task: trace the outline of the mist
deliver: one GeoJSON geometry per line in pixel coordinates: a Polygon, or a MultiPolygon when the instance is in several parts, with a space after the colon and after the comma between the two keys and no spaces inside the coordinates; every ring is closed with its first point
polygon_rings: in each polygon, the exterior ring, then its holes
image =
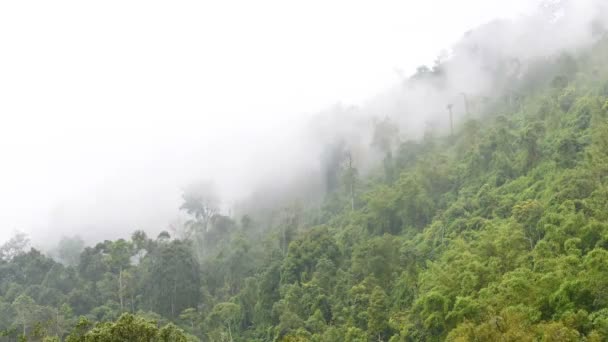
{"type": "Polygon", "coordinates": [[[212,4],[191,2],[169,7],[159,2],[106,2],[94,5],[75,2],[24,4],[0,3],[0,119],[0,154],[3,158],[0,181],[0,242],[17,230],[29,234],[36,245],[50,245],[64,236],[80,235],[88,242],[127,236],[137,228],[155,234],[180,220],[181,190],[193,181],[208,180],[216,184],[224,213],[229,214],[236,204],[275,196],[274,202],[286,201],[291,189],[308,189],[312,198],[324,190],[322,152],[335,141],[346,141],[364,172],[379,161],[370,147],[373,118],[391,117],[405,139],[419,139],[430,125],[447,134],[446,105],[453,104],[457,124],[462,122],[466,112],[462,94],[477,98],[497,96],[496,89],[506,90],[510,81],[520,79],[528,63],[564,52],[574,53],[594,42],[592,22],[607,11],[601,1],[571,1],[560,4],[568,9],[540,7],[537,1],[461,1],[457,4],[438,0],[412,3],[386,2],[379,5],[341,1],[329,3],[317,1],[297,6],[275,1],[212,4]],[[423,81],[414,83],[409,79],[424,64],[432,68],[439,55],[444,67],[441,85],[423,81]],[[497,80],[496,60],[517,59],[519,64],[497,80]]]}

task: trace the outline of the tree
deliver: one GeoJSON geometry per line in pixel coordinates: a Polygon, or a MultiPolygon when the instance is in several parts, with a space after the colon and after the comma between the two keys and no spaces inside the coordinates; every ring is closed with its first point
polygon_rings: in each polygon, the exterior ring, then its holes
{"type": "Polygon", "coordinates": [[[196,309],[194,308],[187,308],[181,313],[179,317],[180,319],[189,323],[192,329],[194,329],[194,325],[196,320],[198,319],[199,315],[196,309]]]}
{"type": "Polygon", "coordinates": [[[526,153],[524,164],[524,168],[526,171],[529,170],[536,165],[540,158],[541,154],[540,147],[538,141],[542,135],[544,131],[544,126],[539,122],[534,122],[526,127],[524,132],[521,138],[522,142],[525,147],[526,153]]]}
{"type": "Polygon", "coordinates": [[[530,243],[530,249],[532,249],[538,240],[539,241],[542,237],[541,232],[538,228],[538,223],[543,214],[543,207],[538,201],[528,200],[513,207],[513,216],[517,222],[521,224],[525,230],[526,236],[530,243]]]}
{"type": "Polygon", "coordinates": [[[106,245],[102,243],[98,243],[95,247],[86,247],[81,254],[79,263],[78,264],[78,270],[81,277],[87,280],[94,281],[100,280],[104,273],[109,270],[109,265],[105,261],[106,257],[104,256],[106,249],[106,245]]]}
{"type": "Polygon", "coordinates": [[[390,183],[395,179],[395,174],[393,156],[393,152],[399,141],[399,128],[390,118],[386,117],[381,120],[374,119],[374,123],[372,141],[372,147],[383,155],[383,162],[385,174],[385,178],[388,183],[390,183]]]}
{"type": "Polygon", "coordinates": [[[357,174],[358,172],[354,165],[352,153],[349,151],[345,152],[346,158],[345,165],[344,163],[343,180],[344,184],[349,194],[350,198],[351,206],[351,210],[354,211],[355,209],[355,188],[357,180],[357,174]]]}
{"type": "Polygon", "coordinates": [[[388,310],[386,293],[380,287],[376,286],[372,292],[370,297],[368,311],[367,309],[368,321],[368,330],[369,334],[379,341],[384,340],[388,334],[389,327],[388,322],[388,310]]]}
{"type": "Polygon", "coordinates": [[[81,252],[84,250],[85,245],[83,240],[79,236],[69,237],[62,237],[57,246],[57,255],[62,262],[67,265],[71,266],[75,266],[78,264],[81,252]]]}
{"type": "Polygon", "coordinates": [[[26,295],[21,295],[17,297],[13,303],[13,307],[17,314],[17,320],[23,327],[23,336],[26,336],[26,330],[29,325],[33,323],[32,320],[37,308],[36,304],[32,298],[26,295]]]}
{"type": "Polygon", "coordinates": [[[214,185],[209,182],[198,182],[192,184],[185,188],[182,195],[183,203],[180,207],[180,209],[185,211],[194,218],[187,222],[187,226],[191,228],[191,233],[204,233],[208,231],[211,220],[219,211],[219,200],[214,185]]]}
{"type": "Polygon", "coordinates": [[[199,264],[192,252],[191,244],[177,239],[157,247],[157,248],[150,258],[144,280],[144,294],[151,309],[167,317],[175,318],[185,309],[196,306],[200,298],[200,288],[201,284],[199,264]]]}
{"type": "Polygon", "coordinates": [[[131,243],[134,249],[135,255],[138,257],[137,262],[140,262],[146,253],[150,252],[152,241],[148,237],[144,230],[136,230],[131,236],[131,243]]]}
{"type": "Polygon", "coordinates": [[[141,317],[135,316],[131,314],[124,314],[115,322],[101,323],[83,335],[82,342],[112,342],[121,341],[144,342],[189,342],[186,334],[175,326],[170,324],[160,329],[157,326],[156,322],[147,320],[141,317]]]}
{"type": "Polygon", "coordinates": [[[25,253],[25,251],[29,245],[30,242],[28,236],[25,234],[20,232],[16,232],[15,235],[2,245],[0,247],[0,260],[4,260],[9,261],[19,254],[25,253]]]}
{"type": "Polygon", "coordinates": [[[325,145],[320,157],[320,161],[322,170],[322,175],[326,192],[331,193],[338,189],[340,182],[340,174],[347,152],[347,142],[343,139],[337,139],[336,141],[325,145]]]}
{"type": "Polygon", "coordinates": [[[233,327],[237,326],[240,318],[240,308],[237,304],[226,302],[224,303],[220,303],[215,306],[214,307],[211,312],[207,319],[207,326],[212,329],[226,329],[227,333],[228,333],[229,341],[233,342],[232,329],[233,327]]]}

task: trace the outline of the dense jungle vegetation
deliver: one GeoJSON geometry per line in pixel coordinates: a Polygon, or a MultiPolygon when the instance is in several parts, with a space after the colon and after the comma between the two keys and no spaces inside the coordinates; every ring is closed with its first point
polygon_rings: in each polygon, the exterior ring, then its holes
{"type": "MultiPolygon", "coordinates": [[[[197,191],[185,191],[182,210],[190,216],[185,234],[173,237],[167,231],[153,238],[138,230],[130,238],[102,242],[83,249],[78,239],[63,239],[57,259],[26,247],[26,237],[18,235],[0,248],[0,341],[469,341],[608,341],[608,39],[599,39],[593,47],[577,53],[562,53],[533,62],[522,76],[511,80],[493,97],[469,96],[470,108],[455,121],[453,133],[429,128],[421,139],[404,139],[390,118],[375,121],[373,147],[384,159],[371,173],[358,172],[356,160],[349,159],[348,145],[329,146],[335,159],[326,170],[327,192],[319,204],[295,200],[267,212],[228,217],[217,213],[197,191]]],[[[441,86],[442,66],[421,69],[409,82],[431,81],[441,86]]]]}

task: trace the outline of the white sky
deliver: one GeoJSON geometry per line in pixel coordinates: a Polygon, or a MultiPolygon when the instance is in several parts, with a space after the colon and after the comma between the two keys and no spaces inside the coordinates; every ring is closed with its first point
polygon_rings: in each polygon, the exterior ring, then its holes
{"type": "Polygon", "coordinates": [[[204,177],[216,179],[224,193],[237,194],[247,192],[245,178],[262,178],[265,171],[261,161],[269,162],[298,122],[304,122],[307,116],[335,102],[359,103],[397,82],[396,67],[411,74],[419,64],[431,64],[440,51],[458,40],[464,32],[493,18],[519,15],[535,4],[536,0],[495,0],[355,1],[351,0],[257,1],[40,1],[0,0],[0,241],[17,229],[33,234],[35,239],[58,234],[91,234],[76,227],[125,226],[147,227],[172,216],[178,204],[173,192],[190,179],[204,177]]]}

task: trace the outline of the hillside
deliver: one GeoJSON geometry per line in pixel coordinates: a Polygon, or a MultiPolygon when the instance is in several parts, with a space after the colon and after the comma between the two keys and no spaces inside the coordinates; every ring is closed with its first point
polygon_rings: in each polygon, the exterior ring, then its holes
{"type": "MultiPolygon", "coordinates": [[[[292,199],[268,210],[231,217],[218,214],[198,188],[186,191],[182,208],[192,218],[181,231],[151,238],[136,230],[130,240],[104,241],[81,252],[66,240],[61,263],[26,245],[18,236],[0,249],[0,331],[0,341],[26,340],[110,341],[116,331],[163,341],[580,341],[604,341],[608,339],[608,88],[608,38],[600,38],[591,48],[571,53],[564,51],[530,61],[515,78],[507,79],[510,60],[499,60],[503,68],[493,70],[501,82],[493,94],[470,94],[450,133],[447,109],[442,128],[429,127],[418,140],[399,133],[398,119],[388,117],[369,123],[373,136],[370,148],[382,158],[370,171],[362,172],[347,143],[332,145],[326,174],[327,192],[321,201],[292,199]]],[[[449,61],[431,68],[421,68],[403,87],[422,82],[441,88],[449,61]]]]}

